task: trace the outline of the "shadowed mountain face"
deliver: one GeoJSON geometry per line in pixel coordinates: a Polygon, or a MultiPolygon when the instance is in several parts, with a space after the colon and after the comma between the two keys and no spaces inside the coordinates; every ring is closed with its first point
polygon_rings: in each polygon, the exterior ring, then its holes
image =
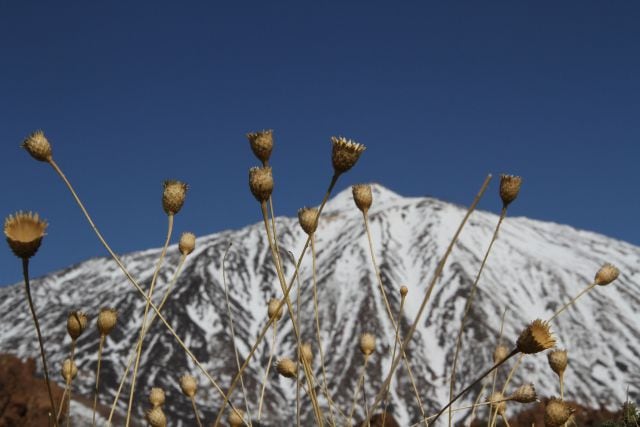
{"type": "MultiPolygon", "coordinates": [[[[605,261],[619,266],[621,277],[611,285],[594,289],[552,323],[559,347],[569,349],[569,367],[565,375],[565,396],[586,406],[618,407],[625,400],[627,385],[637,383],[640,370],[640,248],[604,236],[561,225],[522,218],[506,218],[485,269],[466,325],[457,376],[457,390],[490,365],[499,334],[502,312],[507,309],[503,342],[511,347],[524,325],[537,318],[546,318],[592,282],[594,274],[605,261]]],[[[225,265],[231,310],[240,357],[243,361],[266,322],[267,300],[282,296],[262,222],[240,229],[198,238],[196,250],[188,257],[163,312],[180,337],[224,390],[237,370],[223,284],[223,257],[230,243],[225,265]]],[[[361,213],[354,207],[349,189],[332,199],[323,213],[316,238],[318,300],[329,392],[340,409],[348,414],[364,360],[358,347],[360,333],[371,332],[377,336],[377,347],[366,368],[365,391],[369,404],[388,371],[395,332],[386,312],[373,269],[361,213]]],[[[88,312],[92,323],[78,341],[76,356],[79,370],[73,393],[92,396],[99,338],[94,320],[101,307],[116,307],[119,317],[118,325],[106,342],[101,372],[101,403],[111,405],[127,360],[137,339],[145,303],[110,258],[93,259],[33,281],[33,291],[52,371],[60,385],[59,368],[69,349],[65,318],[71,309],[88,312]]],[[[465,212],[464,208],[430,198],[405,198],[374,185],[374,203],[370,213],[370,227],[383,282],[394,316],[398,316],[401,284],[409,287],[401,318],[399,335],[404,336],[412,323],[436,267],[465,212]]],[[[448,400],[448,376],[465,302],[498,218],[489,212],[475,212],[461,235],[407,351],[426,413],[432,413],[448,400]]],[[[214,420],[222,398],[180,348],[158,320],[146,336],[136,390],[135,413],[140,418],[149,406],[147,395],[152,386],[165,388],[167,399],[165,410],[173,425],[194,425],[191,403],[179,390],[179,377],[187,372],[198,378],[197,404],[207,425],[214,420]]],[[[21,284],[0,289],[0,351],[37,359],[38,345],[21,284]]],[[[290,425],[295,416],[296,382],[279,376],[271,369],[262,410],[263,425],[290,425]]],[[[303,339],[313,343],[315,376],[322,378],[313,311],[312,255],[307,251],[300,273],[300,320],[303,339]]],[[[401,367],[391,386],[389,410],[402,426],[418,421],[421,415],[405,367],[401,367]]],[[[541,396],[559,395],[556,376],[548,368],[545,355],[526,356],[513,381],[513,387],[532,381],[541,396]]],[[[256,420],[259,394],[273,339],[270,332],[243,377],[251,414],[256,420]]],[[[278,218],[276,225],[286,276],[291,279],[294,269],[288,250],[297,258],[307,238],[293,218],[278,218]]],[[[122,261],[145,289],[149,287],[159,248],[125,255],[122,261]]],[[[287,314],[278,322],[275,355],[295,359],[295,340],[287,314]]],[[[159,302],[181,258],[175,245],[169,249],[153,300],[159,302]]],[[[302,394],[302,424],[313,425],[313,413],[307,398],[302,394]]],[[[128,384],[117,408],[126,412],[129,390],[128,384]]],[[[240,386],[231,398],[236,406],[244,408],[240,386]]],[[[353,419],[362,419],[364,412],[360,397],[353,419]]],[[[327,402],[318,392],[321,404],[329,414],[327,402]]],[[[498,374],[498,385],[506,375],[506,368],[498,374]]],[[[630,389],[631,398],[637,398],[638,388],[630,389]]],[[[472,402],[481,387],[465,399],[472,402]]]]}

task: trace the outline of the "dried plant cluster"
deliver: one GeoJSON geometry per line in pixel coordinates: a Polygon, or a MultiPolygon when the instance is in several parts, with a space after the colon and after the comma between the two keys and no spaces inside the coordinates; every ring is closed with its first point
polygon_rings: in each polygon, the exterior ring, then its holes
{"type": "MultiPolygon", "coordinates": [[[[32,157],[51,166],[68,188],[100,241],[131,284],[146,303],[138,338],[131,342],[131,353],[114,401],[110,403],[111,411],[107,424],[111,425],[116,406],[126,383],[130,383],[126,426],[132,424],[132,413],[145,410],[147,425],[163,427],[171,423],[163,410],[167,398],[162,388],[154,387],[148,391],[148,406],[133,399],[139,363],[147,332],[157,318],[193,363],[194,371],[175,378],[176,386],[192,406],[194,424],[213,421],[213,425],[250,426],[262,419],[263,400],[270,398],[268,391],[269,371],[271,366],[297,389],[295,425],[350,426],[362,395],[365,420],[361,425],[371,425],[372,419],[386,426],[385,419],[392,423],[392,414],[389,408],[389,388],[392,378],[405,374],[398,371],[400,363],[404,366],[422,416],[414,425],[437,425],[439,417],[448,409],[450,427],[454,411],[471,411],[471,420],[478,409],[487,408],[490,427],[502,423],[508,425],[507,411],[512,403],[526,404],[540,400],[533,384],[523,384],[509,392],[511,378],[525,356],[546,352],[550,369],[558,378],[560,397],[553,397],[555,390],[546,390],[545,426],[561,426],[571,421],[573,410],[564,400],[564,373],[568,366],[567,350],[555,349],[556,339],[551,329],[553,320],[589,290],[615,282],[621,272],[608,262],[597,271],[591,284],[563,306],[549,320],[535,319],[525,326],[518,337],[512,337],[510,345],[499,341],[493,349],[493,360],[487,362],[487,370],[456,393],[455,371],[467,316],[483,270],[509,207],[519,196],[523,179],[512,175],[501,175],[498,194],[502,203],[502,211],[468,298],[456,342],[456,351],[451,370],[449,402],[434,414],[429,416],[422,404],[425,392],[416,386],[406,348],[411,341],[438,278],[459,235],[490,182],[491,176],[487,177],[440,261],[425,294],[420,296],[421,304],[408,332],[401,338],[399,325],[409,287],[397,286],[400,297],[399,312],[391,307],[381,278],[369,229],[369,212],[374,204],[374,194],[369,184],[355,184],[352,188],[355,207],[360,211],[370,250],[371,262],[393,331],[393,342],[376,343],[385,334],[374,335],[363,326],[359,341],[352,345],[360,351],[363,362],[359,378],[353,390],[342,390],[353,395],[351,408],[341,408],[329,393],[322,337],[323,328],[318,313],[315,236],[321,232],[322,211],[340,177],[355,166],[365,150],[364,145],[342,137],[331,137],[331,164],[333,171],[327,191],[318,207],[302,207],[298,213],[299,225],[308,238],[297,260],[293,278],[285,277],[281,252],[278,248],[273,206],[274,172],[269,163],[274,147],[273,130],[247,133],[250,147],[261,165],[249,169],[249,188],[259,205],[265,232],[279,284],[278,297],[266,301],[267,318],[248,355],[241,361],[235,348],[237,371],[227,388],[223,389],[184,343],[163,315],[162,311],[185,260],[196,248],[196,235],[184,232],[179,239],[180,262],[159,305],[152,304],[151,299],[172,235],[174,218],[184,206],[188,188],[182,181],[168,180],[163,183],[162,207],[168,218],[166,242],[156,265],[149,289],[143,290],[102,236],[71,184],[55,161],[51,145],[42,131],[35,131],[24,140],[23,146],[32,157]],[[293,292],[301,262],[308,248],[311,252],[316,342],[302,342],[299,328],[298,309],[294,309],[293,292]],[[251,413],[242,375],[250,364],[256,370],[255,351],[272,330],[272,339],[257,413],[251,413]],[[365,378],[369,361],[382,351],[388,351],[392,361],[379,389],[365,394],[365,378]],[[278,322],[290,322],[298,354],[277,354],[276,343],[278,322]],[[222,402],[216,420],[201,420],[196,400],[205,393],[217,394],[222,402]],[[492,387],[481,393],[472,407],[453,407],[454,403],[487,376],[492,387]],[[515,356],[519,356],[503,385],[497,383],[497,371],[515,356]],[[300,420],[301,398],[313,408],[313,419],[300,420]],[[239,383],[246,408],[241,409],[232,404],[239,383]],[[199,385],[198,377],[206,380],[199,385]]],[[[66,387],[61,403],[54,402],[51,392],[45,350],[29,283],[29,263],[42,243],[47,224],[38,214],[18,212],[6,217],[4,231],[10,250],[22,261],[26,294],[37,334],[51,407],[50,424],[56,426],[70,421],[72,385],[78,371],[75,359],[76,342],[88,327],[90,315],[78,310],[68,314],[67,331],[71,341],[69,356],[59,369],[66,387]]],[[[96,405],[100,398],[100,370],[103,351],[109,351],[107,337],[117,326],[117,308],[105,307],[96,315],[96,326],[100,337],[94,396],[94,426],[96,405]]],[[[232,337],[234,332],[226,282],[225,293],[232,337]]]]}

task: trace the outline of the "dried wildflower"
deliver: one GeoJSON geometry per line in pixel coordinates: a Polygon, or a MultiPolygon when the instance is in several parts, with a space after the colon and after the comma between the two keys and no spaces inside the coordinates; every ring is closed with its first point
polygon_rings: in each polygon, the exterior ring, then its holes
{"type": "Polygon", "coordinates": [[[516,402],[523,403],[529,403],[533,402],[537,400],[537,394],[535,388],[533,384],[526,384],[519,387],[508,399],[516,402]]]}
{"type": "Polygon", "coordinates": [[[359,210],[366,214],[371,206],[372,204],[372,190],[370,185],[366,184],[357,184],[352,186],[352,193],[354,201],[359,210]]]}
{"type": "Polygon", "coordinates": [[[84,331],[87,327],[88,319],[85,313],[78,311],[74,311],[69,313],[67,320],[67,331],[72,340],[76,340],[84,331]]]}
{"type": "Polygon", "coordinates": [[[497,364],[501,362],[505,359],[506,359],[510,352],[509,348],[503,345],[497,345],[495,349],[493,354],[493,358],[494,364],[497,364]]]}
{"type": "Polygon", "coordinates": [[[250,143],[251,148],[253,152],[260,161],[265,165],[268,163],[273,147],[273,130],[265,130],[257,132],[252,132],[247,134],[247,137],[250,143]]]}
{"type": "Polygon", "coordinates": [[[606,263],[599,269],[595,276],[594,282],[598,285],[603,286],[607,285],[614,281],[618,278],[619,274],[619,269],[612,265],[613,264],[606,263]]]}
{"type": "Polygon", "coordinates": [[[67,384],[76,377],[78,370],[76,365],[74,361],[68,358],[64,360],[61,370],[61,374],[67,384]]]}
{"type": "Polygon", "coordinates": [[[249,170],[249,183],[250,189],[255,198],[260,202],[266,202],[270,197],[273,190],[274,184],[271,167],[254,167],[249,170]]]}
{"type": "Polygon", "coordinates": [[[551,398],[547,403],[545,407],[545,414],[544,418],[546,427],[557,427],[561,426],[569,420],[574,411],[571,407],[562,400],[555,398],[551,398]]]}
{"type": "Polygon", "coordinates": [[[37,251],[45,234],[47,226],[47,222],[39,218],[38,213],[32,213],[18,212],[13,215],[9,215],[5,220],[4,225],[4,232],[8,243],[11,249],[16,256],[23,259],[28,259],[34,255],[37,251]]]}
{"type": "Polygon", "coordinates": [[[298,211],[298,215],[299,223],[302,229],[309,235],[315,233],[317,226],[317,220],[318,210],[314,208],[303,207],[298,211]]]}
{"type": "Polygon", "coordinates": [[[244,425],[244,411],[237,409],[231,411],[229,415],[228,420],[230,427],[238,427],[244,425]]]}
{"type": "Polygon", "coordinates": [[[196,241],[196,237],[193,233],[185,232],[181,236],[179,243],[179,250],[181,254],[186,256],[193,252],[195,248],[196,241]]]}
{"type": "Polygon", "coordinates": [[[149,401],[153,406],[154,407],[158,407],[164,404],[165,402],[165,394],[163,389],[158,387],[152,387],[149,396],[149,401]]]}
{"type": "Polygon", "coordinates": [[[102,336],[108,335],[112,331],[116,324],[117,320],[117,313],[115,309],[111,308],[103,308],[100,312],[97,319],[97,328],[102,336]]]}
{"type": "Polygon", "coordinates": [[[522,181],[521,177],[517,176],[502,174],[500,182],[500,196],[503,202],[503,206],[507,206],[516,199],[519,193],[522,181]]]}
{"type": "Polygon", "coordinates": [[[280,304],[280,300],[278,299],[272,298],[268,303],[268,314],[269,318],[276,317],[276,320],[280,320],[282,318],[283,312],[283,308],[280,304]]]}
{"type": "Polygon", "coordinates": [[[331,137],[332,147],[332,162],[336,175],[345,172],[354,166],[362,153],[366,148],[365,146],[343,137],[331,137]]]}
{"type": "Polygon", "coordinates": [[[303,343],[300,348],[300,352],[301,360],[304,360],[307,364],[311,365],[313,362],[313,354],[312,349],[310,343],[303,343]]]}
{"type": "Polygon", "coordinates": [[[370,356],[375,350],[375,336],[369,333],[365,333],[361,335],[360,342],[360,349],[362,353],[366,356],[370,356]]]}
{"type": "Polygon", "coordinates": [[[408,292],[408,288],[405,286],[401,286],[400,291],[401,296],[404,297],[406,296],[408,292]]]}
{"type": "Polygon", "coordinates": [[[188,185],[180,181],[174,180],[166,180],[163,184],[163,192],[162,203],[164,211],[169,215],[174,215],[178,213],[183,206],[188,188],[188,185]]]}
{"type": "Polygon", "coordinates": [[[32,157],[38,160],[47,162],[52,159],[52,152],[50,144],[44,134],[42,130],[37,130],[31,134],[23,141],[22,145],[32,157]]]}
{"type": "Polygon", "coordinates": [[[524,329],[518,338],[516,344],[518,351],[519,351],[525,354],[533,354],[552,348],[555,344],[555,339],[551,333],[549,323],[540,319],[536,319],[524,329]]]}
{"type": "Polygon", "coordinates": [[[279,374],[287,378],[296,378],[296,363],[288,358],[283,358],[278,361],[276,368],[279,374]]]}
{"type": "Polygon", "coordinates": [[[506,410],[506,402],[504,396],[501,392],[496,391],[490,396],[488,400],[491,404],[492,409],[500,415],[504,414],[506,410]]]}
{"type": "Polygon", "coordinates": [[[548,353],[548,362],[552,370],[560,377],[562,377],[566,368],[568,364],[568,360],[567,351],[565,350],[556,349],[548,353]]]}
{"type": "Polygon", "coordinates": [[[166,427],[167,423],[166,417],[160,406],[156,406],[146,412],[146,418],[148,422],[151,427],[166,427]]]}
{"type": "Polygon", "coordinates": [[[188,397],[194,397],[196,393],[197,389],[197,383],[195,378],[189,375],[183,375],[180,379],[180,386],[183,393],[188,397]]]}

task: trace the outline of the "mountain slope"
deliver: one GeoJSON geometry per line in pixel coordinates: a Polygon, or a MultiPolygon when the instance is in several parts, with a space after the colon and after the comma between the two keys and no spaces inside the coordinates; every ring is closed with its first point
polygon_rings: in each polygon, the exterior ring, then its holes
{"type": "MultiPolygon", "coordinates": [[[[561,348],[569,348],[570,366],[565,376],[565,392],[568,397],[590,406],[618,406],[625,398],[627,384],[637,381],[640,370],[640,318],[640,248],[604,236],[561,225],[522,218],[506,218],[487,263],[465,331],[457,382],[459,388],[490,364],[504,308],[508,308],[504,330],[505,343],[512,344],[522,328],[534,318],[546,318],[591,282],[594,274],[605,261],[617,265],[622,273],[617,283],[593,290],[552,324],[561,348]]],[[[266,321],[266,300],[281,295],[262,222],[239,229],[198,238],[196,251],[189,256],[163,313],[206,369],[226,389],[236,369],[222,278],[222,258],[231,242],[225,265],[238,349],[244,359],[266,321]]],[[[380,296],[360,212],[354,207],[349,189],[332,198],[322,215],[316,238],[319,306],[330,393],[343,411],[348,412],[363,360],[358,348],[359,335],[365,331],[377,334],[377,351],[368,364],[365,389],[370,400],[388,371],[394,332],[380,296]]],[[[69,350],[65,316],[71,309],[89,312],[92,322],[102,306],[116,307],[120,323],[107,341],[103,362],[101,401],[110,406],[132,346],[138,335],[144,304],[110,258],[93,259],[33,281],[33,290],[52,370],[56,372],[69,350]]],[[[437,264],[466,209],[431,198],[405,198],[375,185],[370,226],[383,281],[394,314],[399,310],[401,284],[409,288],[401,323],[401,334],[407,333],[437,264]]],[[[497,221],[497,215],[475,211],[456,245],[408,351],[421,398],[430,414],[448,399],[448,375],[464,304],[497,221]]],[[[221,400],[158,321],[146,339],[137,387],[136,414],[141,417],[148,405],[146,396],[151,386],[164,387],[167,393],[166,412],[176,425],[193,425],[191,403],[179,392],[178,377],[188,372],[199,378],[198,405],[208,423],[214,419],[221,400]]],[[[37,357],[37,342],[21,284],[0,289],[0,350],[24,357],[37,357]]],[[[270,371],[262,418],[270,425],[290,425],[295,413],[295,383],[270,371]]],[[[74,392],[90,396],[93,388],[98,336],[93,324],[79,340],[76,353],[79,370],[74,392]]],[[[525,358],[512,383],[533,382],[541,395],[558,395],[556,380],[543,355],[525,358]]],[[[320,364],[314,330],[311,259],[308,251],[300,271],[303,340],[314,342],[315,367],[320,364]]],[[[392,410],[402,426],[418,420],[419,414],[405,368],[401,368],[391,390],[392,410]]],[[[277,229],[287,279],[295,270],[286,250],[298,256],[306,239],[294,218],[277,218],[277,229]]],[[[271,338],[261,345],[245,377],[251,412],[255,414],[271,338]]],[[[125,255],[122,261],[145,289],[149,287],[159,248],[125,255]]],[[[295,358],[295,344],[287,315],[278,324],[276,355],[295,358]]],[[[179,252],[173,245],[160,275],[155,299],[159,301],[178,264],[179,252]]],[[[312,409],[303,399],[303,424],[313,425],[312,409]]],[[[234,404],[243,407],[239,388],[233,397],[234,404]]],[[[128,387],[118,407],[126,411],[128,387]]],[[[361,398],[355,418],[363,416],[361,398]]]]}

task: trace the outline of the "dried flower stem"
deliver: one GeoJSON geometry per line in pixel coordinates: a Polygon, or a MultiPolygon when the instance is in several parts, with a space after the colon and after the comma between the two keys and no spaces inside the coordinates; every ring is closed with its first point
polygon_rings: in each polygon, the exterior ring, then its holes
{"type": "MultiPolygon", "coordinates": [[[[120,381],[118,389],[115,396],[113,404],[112,404],[107,424],[110,425],[118,401],[122,390],[135,356],[137,353],[137,345],[136,348],[132,350],[129,356],[126,367],[120,381]]],[[[162,310],[179,275],[186,259],[186,255],[182,254],[173,277],[166,290],[162,300],[158,307],[158,311],[162,310]]],[[[146,326],[145,334],[146,334],[157,317],[157,313],[154,312],[153,316],[146,326]]]]}
{"type": "Polygon", "coordinates": [[[265,372],[259,403],[258,410],[258,421],[260,421],[263,402],[264,400],[264,395],[268,378],[268,376],[272,362],[273,356],[275,352],[276,348],[277,326],[277,320],[273,322],[273,338],[271,346],[270,354],[265,372]]]}
{"type": "Polygon", "coordinates": [[[573,298],[557,311],[556,312],[547,322],[551,322],[552,321],[560,314],[570,306],[576,302],[581,296],[588,292],[596,286],[596,283],[593,283],[584,289],[573,298]]]}
{"type": "Polygon", "coordinates": [[[327,400],[329,407],[331,425],[336,426],[333,408],[328,390],[323,346],[321,338],[321,331],[319,318],[317,285],[316,264],[317,259],[315,245],[315,233],[313,233],[309,236],[311,241],[312,265],[313,300],[314,304],[314,312],[316,327],[316,333],[320,357],[323,383],[323,392],[327,400]]]}
{"type": "MultiPolygon", "coordinates": [[[[224,400],[222,406],[214,423],[214,427],[219,426],[225,409],[229,401],[230,396],[237,384],[239,377],[246,368],[247,367],[259,345],[264,338],[271,324],[275,318],[271,318],[263,328],[247,357],[240,370],[233,379],[229,388],[224,396],[224,400]]],[[[310,243],[310,238],[307,238],[306,242],[296,264],[295,270],[284,295],[278,306],[276,311],[279,311],[285,303],[284,299],[288,297],[289,293],[293,286],[295,277],[297,277],[302,260],[310,243]]],[[[317,221],[320,217],[320,215],[340,175],[339,173],[335,173],[332,177],[331,181],[319,208],[318,210],[317,221]]]]}
{"type": "MultiPolygon", "coordinates": [[[[67,407],[66,426],[69,427],[70,423],[70,409],[72,389],[71,390],[72,377],[69,377],[69,379],[66,383],[66,390],[68,391],[67,396],[67,407]]],[[[73,366],[76,346],[76,339],[72,339],[70,357],[71,363],[73,366]]]]}
{"type": "Polygon", "coordinates": [[[196,421],[199,427],[202,427],[202,423],[199,416],[195,400],[195,396],[191,396],[190,400],[191,400],[193,410],[195,415],[196,421]]]}
{"type": "MultiPolygon", "coordinates": [[[[358,395],[359,393],[360,385],[362,382],[364,387],[364,380],[367,366],[369,358],[369,355],[364,355],[364,363],[361,371],[361,375],[359,377],[354,394],[353,401],[348,420],[346,425],[351,426],[351,421],[353,417],[355,410],[358,395]]],[[[369,423],[369,417],[367,414],[366,418],[369,423]]]]}
{"type": "MultiPolygon", "coordinates": [[[[455,377],[458,359],[462,343],[462,339],[466,320],[470,311],[478,284],[493,245],[497,238],[500,227],[507,213],[507,205],[503,205],[500,216],[488,247],[485,253],[479,269],[471,288],[465,307],[456,340],[456,344],[451,372],[450,381],[449,399],[452,399],[455,387],[455,377]]],[[[452,411],[449,407],[448,415],[449,427],[452,427],[452,411]]]]}
{"type": "Polygon", "coordinates": [[[510,427],[510,424],[509,424],[507,419],[504,413],[502,413],[501,416],[506,427],[510,427]]]}
{"type": "Polygon", "coordinates": [[[181,348],[184,350],[187,355],[202,372],[221,395],[224,396],[224,393],[220,387],[194,355],[188,348],[183,341],[177,334],[173,327],[169,323],[160,313],[158,308],[153,304],[144,291],[137,282],[131,275],[120,259],[111,248],[101,234],[69,181],[53,159],[47,161],[64,182],[101,243],[105,248],[121,270],[138,292],[147,302],[160,319],[167,329],[176,340],[181,348]]]}
{"type": "MultiPolygon", "coordinates": [[[[222,264],[222,270],[223,282],[225,293],[225,297],[227,308],[227,312],[230,324],[230,332],[231,332],[233,348],[235,356],[237,369],[240,369],[239,355],[236,344],[236,340],[234,324],[231,309],[228,286],[226,278],[226,258],[232,243],[229,243],[224,253],[222,264]]],[[[240,379],[247,417],[249,420],[249,425],[252,426],[251,419],[252,419],[247,398],[247,394],[243,379],[241,375],[240,379]]]]}
{"type": "MultiPolygon", "coordinates": [[[[22,258],[23,274],[27,298],[30,310],[34,323],[38,339],[40,349],[40,353],[43,365],[43,370],[49,398],[51,407],[50,413],[50,418],[55,414],[57,414],[50,383],[48,370],[41,332],[37,316],[33,302],[30,289],[29,272],[29,258],[22,258]]],[[[55,427],[58,427],[58,417],[54,417],[53,422],[55,427]]]]}
{"type": "MultiPolygon", "coordinates": [[[[520,354],[514,365],[510,371],[508,375],[504,385],[501,392],[503,396],[505,394],[508,386],[515,372],[519,366],[523,359],[525,355],[523,352],[522,354],[520,354]]],[[[497,414],[498,416],[497,410],[493,413],[493,417],[491,420],[491,426],[495,426],[495,425],[497,421],[497,414]]]]}
{"type": "MultiPolygon", "coordinates": [[[[506,317],[507,307],[506,309],[506,306],[501,319],[500,331],[498,337],[498,345],[500,345],[500,342],[503,334],[505,317],[506,317]]],[[[497,378],[498,370],[495,370],[493,374],[491,396],[493,396],[495,392],[495,387],[497,378]]],[[[489,411],[489,417],[487,423],[487,427],[491,427],[491,422],[493,410],[490,406],[489,411]]]]}
{"type": "MultiPolygon", "coordinates": [[[[414,334],[435,286],[443,270],[449,255],[467,221],[471,214],[475,209],[487,188],[492,176],[490,173],[485,179],[479,191],[467,211],[442,258],[439,262],[419,309],[414,321],[410,329],[401,346],[401,353],[404,354],[404,351],[413,337],[414,334]]],[[[390,384],[393,374],[401,359],[402,355],[396,357],[391,366],[390,371],[382,385],[381,390],[376,397],[370,411],[373,413],[382,399],[385,390],[390,384]]]]}
{"type": "MultiPolygon", "coordinates": [[[[482,397],[485,387],[486,389],[486,384],[483,384],[480,391],[477,396],[471,408],[472,410],[471,414],[469,418],[469,427],[471,427],[474,419],[477,407],[481,405],[480,400],[482,397]]],[[[495,377],[495,373],[498,371],[494,371],[494,379],[495,377]]],[[[486,402],[489,403],[491,402],[486,402]]]]}
{"type": "Polygon", "coordinates": [[[136,357],[134,365],[134,370],[132,375],[130,393],[127,413],[126,418],[126,427],[129,427],[133,405],[134,395],[137,376],[143,345],[143,341],[145,336],[147,319],[149,311],[149,307],[160,269],[162,266],[171,237],[173,229],[174,218],[174,214],[169,214],[168,219],[167,236],[159,258],[155,267],[147,297],[148,297],[139,334],[136,357]]]}
{"type": "Polygon", "coordinates": [[[99,343],[98,354],[98,359],[96,371],[96,381],[94,393],[92,424],[95,427],[96,421],[96,410],[97,402],[99,391],[99,384],[101,365],[101,360],[104,343],[106,339],[106,335],[101,334],[99,343]]]}

